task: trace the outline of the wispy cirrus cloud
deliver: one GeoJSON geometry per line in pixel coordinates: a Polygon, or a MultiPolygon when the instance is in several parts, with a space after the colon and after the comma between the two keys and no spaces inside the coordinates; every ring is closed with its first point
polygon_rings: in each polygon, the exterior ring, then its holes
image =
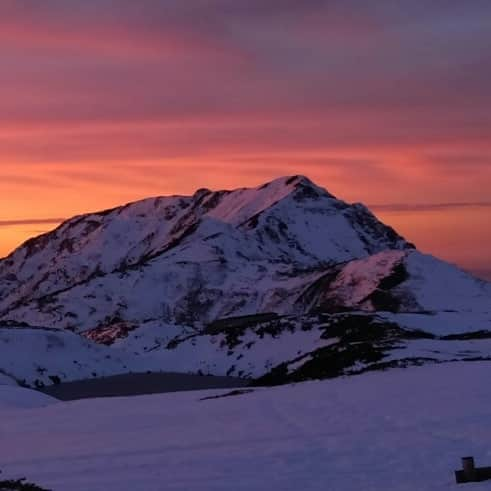
{"type": "Polygon", "coordinates": [[[58,224],[64,221],[66,218],[44,218],[40,219],[36,218],[25,218],[27,219],[5,220],[0,220],[0,227],[5,227],[39,225],[49,225],[58,224]]]}
{"type": "MultiPolygon", "coordinates": [[[[423,203],[401,204],[373,204],[367,206],[373,211],[377,212],[392,213],[390,212],[402,213],[406,212],[411,213],[423,213],[428,212],[478,208],[482,209],[491,208],[491,202],[470,202],[466,203],[423,203]]],[[[0,220],[0,227],[26,226],[33,225],[55,225],[63,222],[68,218],[64,217],[57,217],[55,218],[31,218],[8,220],[0,220]]]]}
{"type": "MultiPolygon", "coordinates": [[[[422,213],[436,211],[442,211],[475,208],[484,209],[488,208],[491,209],[491,201],[489,202],[446,203],[424,203],[402,204],[373,204],[368,206],[371,210],[383,212],[387,213],[394,212],[422,213]]],[[[61,223],[68,219],[65,217],[57,217],[55,218],[31,218],[8,220],[0,220],[0,227],[22,226],[31,225],[51,225],[61,223]]]]}
{"type": "Polygon", "coordinates": [[[446,211],[464,209],[480,208],[482,209],[491,208],[491,201],[487,202],[466,202],[444,203],[414,203],[404,204],[400,203],[390,204],[374,204],[369,206],[373,211],[390,212],[418,212],[446,211]]]}

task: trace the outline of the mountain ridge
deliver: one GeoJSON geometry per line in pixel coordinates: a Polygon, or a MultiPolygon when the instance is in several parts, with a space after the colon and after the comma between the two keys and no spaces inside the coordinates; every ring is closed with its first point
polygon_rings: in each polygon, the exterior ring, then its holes
{"type": "MultiPolygon", "coordinates": [[[[390,227],[379,221],[363,204],[347,204],[303,176],[287,176],[254,188],[214,191],[199,189],[193,195],[149,198],[107,210],[73,217],[49,233],[29,241],[0,262],[0,325],[5,343],[22,347],[17,338],[39,340],[39,358],[51,371],[29,374],[17,364],[13,373],[0,364],[0,371],[45,384],[52,379],[71,380],[88,373],[116,374],[125,369],[179,371],[250,377],[277,382],[354,373],[379,367],[491,357],[485,340],[491,337],[491,283],[480,281],[449,264],[422,253],[390,227]],[[84,364],[82,369],[48,361],[54,346],[68,346],[84,364]],[[474,339],[479,339],[479,348],[472,353],[474,339]]],[[[71,356],[59,350],[67,364],[71,356]]]]}
{"type": "Polygon", "coordinates": [[[152,261],[176,249],[192,235],[205,250],[205,243],[214,242],[215,252],[212,259],[220,261],[232,260],[219,252],[225,244],[246,259],[291,264],[307,268],[362,257],[389,247],[408,248],[413,247],[390,228],[382,224],[361,204],[348,205],[302,176],[292,176],[278,179],[256,188],[243,188],[233,191],[216,191],[200,190],[190,197],[163,197],[146,199],[108,210],[74,217],[58,227],[52,232],[33,239],[0,262],[0,317],[32,299],[40,299],[63,293],[91,280],[145,266],[152,261]],[[327,222],[346,222],[334,223],[346,237],[337,238],[338,229],[329,237],[331,251],[324,252],[324,244],[318,245],[309,237],[322,230],[323,220],[317,219],[316,214],[324,214],[327,222]],[[288,214],[299,210],[299,220],[288,220],[288,214]],[[16,298],[14,304],[8,305],[8,296],[16,298]],[[289,225],[298,228],[289,234],[289,225]]]}

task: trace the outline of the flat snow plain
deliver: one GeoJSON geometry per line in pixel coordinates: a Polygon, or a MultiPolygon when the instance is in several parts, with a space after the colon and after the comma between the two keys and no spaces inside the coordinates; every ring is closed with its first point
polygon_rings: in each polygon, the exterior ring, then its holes
{"type": "MultiPolygon", "coordinates": [[[[364,374],[360,376],[265,389],[233,397],[205,400],[200,398],[228,392],[220,390],[61,402],[43,398],[35,400],[31,406],[0,405],[0,460],[4,477],[25,477],[55,491],[123,491],[198,490],[385,491],[460,490],[454,482],[453,470],[460,467],[460,456],[475,455],[478,465],[491,465],[491,362],[474,362],[437,365],[364,374]]],[[[488,490],[490,483],[468,484],[469,491],[488,490]]]]}

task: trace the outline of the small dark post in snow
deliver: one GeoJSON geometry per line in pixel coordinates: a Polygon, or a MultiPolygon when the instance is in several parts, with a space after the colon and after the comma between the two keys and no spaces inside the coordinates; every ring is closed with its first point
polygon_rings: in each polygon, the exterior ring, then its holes
{"type": "Polygon", "coordinates": [[[491,480],[491,467],[475,468],[474,457],[463,457],[462,460],[462,470],[455,471],[456,483],[463,483],[478,482],[487,480],[491,480]]]}
{"type": "Polygon", "coordinates": [[[465,476],[468,480],[474,480],[476,477],[476,471],[475,467],[474,458],[472,457],[463,457],[462,460],[463,471],[465,476]]]}

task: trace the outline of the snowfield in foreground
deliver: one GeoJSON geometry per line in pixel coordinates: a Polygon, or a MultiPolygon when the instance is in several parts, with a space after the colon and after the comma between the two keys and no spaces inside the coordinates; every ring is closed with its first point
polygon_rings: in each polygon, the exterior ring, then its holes
{"type": "Polygon", "coordinates": [[[0,385],[0,413],[6,409],[38,408],[58,402],[57,400],[45,394],[32,390],[10,385],[0,385]]]}
{"type": "Polygon", "coordinates": [[[49,396],[34,390],[19,387],[14,380],[0,373],[0,414],[7,409],[36,408],[42,407],[50,404],[57,403],[57,400],[49,396]]]}
{"type": "MultiPolygon", "coordinates": [[[[201,398],[227,391],[194,392],[111,399],[97,399],[55,404],[33,409],[13,409],[0,406],[0,460],[5,477],[23,476],[55,491],[222,490],[416,491],[459,490],[452,472],[460,466],[460,456],[475,455],[478,465],[491,465],[491,388],[488,383],[491,366],[489,362],[446,364],[365,374],[360,376],[258,390],[238,396],[206,400],[201,398]]],[[[476,491],[489,489],[489,482],[467,486],[476,491]]]]}

